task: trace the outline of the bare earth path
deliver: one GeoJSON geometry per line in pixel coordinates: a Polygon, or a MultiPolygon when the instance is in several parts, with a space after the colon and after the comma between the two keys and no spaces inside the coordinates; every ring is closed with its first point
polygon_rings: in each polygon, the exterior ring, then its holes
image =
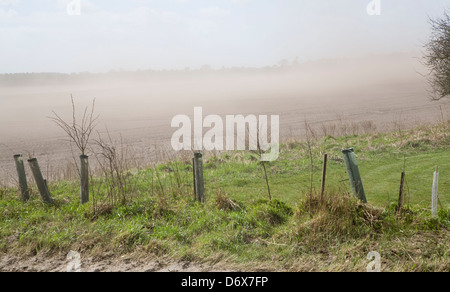
{"type": "MultiPolygon", "coordinates": [[[[214,266],[206,264],[194,263],[185,262],[151,258],[138,258],[131,256],[116,257],[105,256],[104,257],[88,258],[81,258],[81,268],[77,271],[86,272],[225,272],[230,270],[218,266],[214,266]]],[[[47,257],[44,255],[40,255],[32,257],[23,257],[4,255],[0,255],[0,272],[63,272],[74,271],[76,268],[73,261],[67,260],[67,255],[47,257]]]]}

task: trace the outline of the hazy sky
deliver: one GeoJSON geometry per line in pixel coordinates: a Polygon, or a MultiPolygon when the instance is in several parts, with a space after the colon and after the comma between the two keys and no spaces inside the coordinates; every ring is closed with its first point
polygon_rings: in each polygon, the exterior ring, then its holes
{"type": "Polygon", "coordinates": [[[198,68],[206,63],[215,68],[237,66],[261,67],[275,64],[282,59],[294,60],[297,56],[300,62],[317,59],[360,55],[370,53],[384,53],[419,50],[429,35],[428,17],[439,17],[450,4],[450,0],[381,0],[381,16],[368,16],[366,8],[371,0],[128,0],[81,0],[81,16],[72,16],[67,13],[67,6],[73,0],[0,0],[0,73],[31,72],[77,72],[84,71],[101,72],[113,69],[171,69],[198,68]]]}

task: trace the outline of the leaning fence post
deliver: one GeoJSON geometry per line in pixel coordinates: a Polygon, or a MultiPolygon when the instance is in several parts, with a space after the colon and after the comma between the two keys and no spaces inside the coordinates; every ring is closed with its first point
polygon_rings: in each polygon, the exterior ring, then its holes
{"type": "Polygon", "coordinates": [[[81,204],[85,204],[85,203],[89,202],[89,169],[88,156],[84,155],[81,155],[80,158],[81,163],[80,170],[80,177],[81,183],[80,188],[81,204]]]}
{"type": "Polygon", "coordinates": [[[21,154],[17,154],[19,155],[14,155],[14,158],[17,172],[19,181],[19,185],[20,187],[22,200],[25,202],[29,200],[30,197],[27,182],[25,170],[23,160],[23,158],[21,154]]]}
{"type": "Polygon", "coordinates": [[[50,197],[49,192],[42,174],[37,160],[36,158],[33,158],[29,160],[28,161],[38,188],[43,201],[46,203],[52,203],[52,201],[50,197]]]}
{"type": "Polygon", "coordinates": [[[206,202],[205,192],[204,185],[203,168],[202,153],[195,153],[194,156],[194,189],[197,201],[204,203],[206,202]]]}
{"type": "Polygon", "coordinates": [[[433,180],[432,197],[432,205],[431,210],[432,216],[436,217],[437,216],[437,212],[438,194],[438,185],[439,177],[438,166],[436,166],[436,170],[434,174],[433,180]]]}
{"type": "Polygon", "coordinates": [[[355,153],[353,148],[348,149],[343,150],[341,151],[344,155],[344,159],[349,177],[353,193],[359,199],[364,203],[367,203],[367,201],[364,190],[360,174],[358,165],[357,164],[355,153]]]}

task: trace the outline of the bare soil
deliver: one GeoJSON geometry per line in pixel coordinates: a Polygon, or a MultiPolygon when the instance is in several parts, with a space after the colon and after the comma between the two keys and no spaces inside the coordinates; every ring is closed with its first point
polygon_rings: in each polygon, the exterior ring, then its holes
{"type": "Polygon", "coordinates": [[[127,256],[115,257],[106,255],[101,257],[95,257],[81,258],[79,270],[74,268],[73,261],[67,259],[67,255],[48,256],[44,255],[40,255],[29,257],[5,255],[0,255],[0,272],[72,272],[76,271],[81,272],[226,272],[231,270],[223,268],[219,265],[213,265],[170,260],[166,259],[144,258],[139,258],[135,256],[127,256]]]}
{"type": "MultiPolygon", "coordinates": [[[[72,119],[70,95],[73,94],[78,109],[77,116],[81,118],[83,109],[96,97],[96,111],[100,116],[96,130],[105,135],[107,130],[112,137],[127,147],[135,166],[141,166],[165,159],[166,151],[171,151],[170,138],[176,129],[170,127],[173,116],[181,114],[193,117],[194,106],[203,106],[203,115],[260,115],[280,115],[280,125],[281,139],[300,137],[304,134],[305,121],[317,129],[320,135],[324,127],[331,129],[346,129],[347,133],[354,132],[355,125],[369,125],[372,132],[412,127],[417,124],[436,122],[440,116],[439,107],[443,105],[448,112],[448,102],[431,102],[425,79],[402,62],[399,70],[380,75],[369,70],[352,74],[334,70],[308,74],[302,73],[252,74],[219,76],[175,77],[152,81],[126,80],[96,81],[72,84],[8,86],[0,87],[0,183],[10,185],[17,183],[13,155],[22,153],[25,158],[33,156],[37,157],[46,180],[69,179],[76,174],[71,166],[80,154],[67,140],[64,133],[48,118],[54,111],[67,120],[72,119]],[[326,83],[320,78],[330,78],[326,83]]],[[[363,126],[357,131],[365,130],[363,126]]]]}

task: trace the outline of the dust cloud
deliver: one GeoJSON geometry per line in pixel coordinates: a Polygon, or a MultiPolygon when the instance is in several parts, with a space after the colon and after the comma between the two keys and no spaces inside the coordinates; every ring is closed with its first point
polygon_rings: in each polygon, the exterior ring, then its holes
{"type": "Polygon", "coordinates": [[[14,175],[13,154],[36,155],[48,169],[63,161],[72,159],[71,149],[62,131],[48,118],[54,111],[67,120],[71,119],[71,95],[73,95],[80,116],[84,107],[90,106],[94,97],[96,101],[96,112],[100,117],[96,130],[103,132],[107,130],[114,135],[121,135],[127,144],[135,146],[137,151],[144,153],[146,149],[160,145],[168,146],[174,129],[170,128],[171,120],[177,114],[193,115],[194,106],[203,106],[204,115],[249,114],[280,115],[280,129],[282,137],[301,137],[304,131],[303,126],[305,121],[315,124],[371,121],[379,129],[388,129],[400,121],[407,127],[417,123],[436,121],[437,109],[442,103],[430,102],[426,79],[422,75],[426,73],[415,53],[399,53],[386,55],[374,55],[348,59],[333,59],[313,61],[302,64],[285,62],[275,66],[263,68],[226,68],[219,70],[212,70],[206,67],[201,70],[169,71],[112,72],[103,74],[36,74],[0,75],[0,177],[9,181],[14,175]]]}

